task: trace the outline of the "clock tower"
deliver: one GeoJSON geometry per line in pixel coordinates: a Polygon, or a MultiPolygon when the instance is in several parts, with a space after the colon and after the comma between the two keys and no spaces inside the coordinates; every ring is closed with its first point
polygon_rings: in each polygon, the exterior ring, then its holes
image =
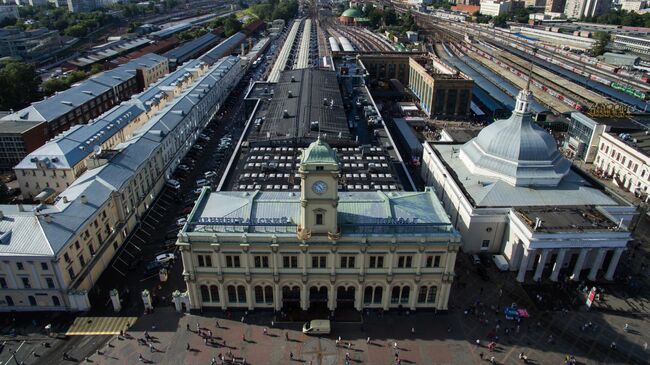
{"type": "Polygon", "coordinates": [[[338,177],[340,172],[338,160],[335,150],[319,138],[303,151],[299,169],[301,177],[301,212],[300,223],[298,227],[298,236],[303,240],[315,235],[327,235],[331,237],[337,237],[339,232],[337,218],[338,192],[338,177]]]}

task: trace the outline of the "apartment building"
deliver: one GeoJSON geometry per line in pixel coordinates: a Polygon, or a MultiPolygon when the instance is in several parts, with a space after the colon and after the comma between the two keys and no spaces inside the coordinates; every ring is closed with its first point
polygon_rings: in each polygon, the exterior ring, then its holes
{"type": "Polygon", "coordinates": [[[177,244],[181,252],[190,309],[265,308],[276,310],[321,310],[379,308],[386,310],[401,308],[446,310],[460,240],[433,191],[415,192],[359,192],[339,191],[338,178],[341,167],[335,151],[319,138],[302,152],[299,170],[301,192],[281,191],[227,191],[211,192],[209,188],[204,188],[186,225],[180,232],[177,244]]]}
{"type": "Polygon", "coordinates": [[[57,197],[53,203],[34,206],[0,206],[2,213],[0,223],[0,264],[0,311],[24,311],[55,310],[64,311],[89,310],[90,304],[87,294],[147,209],[165,184],[168,177],[241,78],[245,69],[239,57],[229,56],[210,67],[202,61],[193,61],[181,67],[185,73],[197,73],[201,75],[190,83],[149,120],[128,140],[115,146],[113,151],[97,157],[95,166],[85,172],[57,197]]]}
{"type": "Polygon", "coordinates": [[[13,167],[23,159],[26,154],[33,151],[44,143],[47,139],[45,123],[41,122],[24,122],[6,121],[0,120],[0,171],[11,171],[13,167]]]}
{"type": "Polygon", "coordinates": [[[599,141],[600,142],[595,160],[595,165],[598,173],[604,177],[613,179],[614,182],[622,188],[647,201],[648,197],[650,182],[650,149],[649,145],[650,137],[648,131],[642,132],[630,133],[621,133],[619,134],[608,132],[602,134],[599,141]]]}

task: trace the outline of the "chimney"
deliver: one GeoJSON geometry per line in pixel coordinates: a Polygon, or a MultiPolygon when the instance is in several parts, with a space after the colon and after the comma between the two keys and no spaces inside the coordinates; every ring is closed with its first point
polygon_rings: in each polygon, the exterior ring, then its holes
{"type": "Polygon", "coordinates": [[[289,115],[288,110],[285,109],[283,112],[283,117],[285,118],[289,118],[289,115]]]}
{"type": "Polygon", "coordinates": [[[24,210],[25,212],[24,207],[22,203],[18,203],[17,205],[19,213],[20,212],[24,212],[24,210]]]}
{"type": "Polygon", "coordinates": [[[291,98],[293,97],[293,94],[291,90],[288,91],[288,96],[286,97],[291,98]]]}
{"type": "Polygon", "coordinates": [[[4,217],[4,215],[3,211],[0,210],[0,219],[1,221],[4,217]]]}
{"type": "Polygon", "coordinates": [[[295,81],[295,76],[291,76],[291,82],[295,82],[296,80],[295,81]]]}
{"type": "Polygon", "coordinates": [[[63,202],[67,204],[69,201],[67,197],[65,196],[62,197],[63,202]]]}
{"type": "Polygon", "coordinates": [[[82,204],[87,204],[88,200],[87,201],[87,196],[84,194],[83,193],[80,197],[80,200],[82,204]]]}

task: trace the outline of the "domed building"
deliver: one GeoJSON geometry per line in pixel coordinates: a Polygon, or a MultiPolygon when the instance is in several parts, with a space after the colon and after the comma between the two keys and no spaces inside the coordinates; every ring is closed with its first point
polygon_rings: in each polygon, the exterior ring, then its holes
{"type": "Polygon", "coordinates": [[[626,227],[635,214],[635,208],[629,203],[607,192],[602,185],[581,171],[573,168],[571,162],[559,154],[554,136],[534,123],[529,108],[530,93],[526,88],[518,94],[512,116],[487,126],[474,138],[464,144],[437,143],[433,142],[425,143],[423,157],[422,176],[428,186],[433,186],[456,228],[461,232],[463,251],[470,253],[492,253],[498,267],[504,270],[518,271],[517,280],[523,282],[530,271],[535,282],[547,277],[556,282],[566,277],[577,281],[586,273],[588,280],[612,279],[619,260],[630,238],[630,234],[626,227]]]}
{"type": "Polygon", "coordinates": [[[363,17],[363,13],[357,8],[352,7],[344,11],[339,18],[340,23],[344,25],[359,25],[367,22],[367,19],[363,17]]]}

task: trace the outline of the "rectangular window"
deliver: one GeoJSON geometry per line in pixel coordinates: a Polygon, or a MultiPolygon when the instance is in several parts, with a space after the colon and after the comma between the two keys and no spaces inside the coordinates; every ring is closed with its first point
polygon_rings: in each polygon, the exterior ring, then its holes
{"type": "Polygon", "coordinates": [[[0,288],[6,289],[7,287],[8,289],[8,286],[5,278],[1,278],[0,276],[0,288]]]}
{"type": "Polygon", "coordinates": [[[323,214],[319,213],[317,214],[316,215],[316,225],[322,225],[323,223],[323,214]]]}
{"type": "Polygon", "coordinates": [[[269,260],[268,256],[262,255],[257,255],[255,256],[254,257],[254,264],[255,268],[268,268],[269,266],[269,260]]]}
{"type": "Polygon", "coordinates": [[[24,270],[24,266],[22,262],[16,262],[17,269],[20,270],[24,270]]]}
{"type": "Polygon", "coordinates": [[[341,256],[341,268],[354,268],[355,266],[355,256],[341,256]]]}
{"type": "Polygon", "coordinates": [[[312,256],[312,268],[326,268],[327,262],[327,256],[322,255],[320,256],[312,256]]]}
{"type": "Polygon", "coordinates": [[[398,257],[398,268],[411,268],[412,266],[412,256],[409,256],[403,255],[398,257]]]}
{"type": "Polygon", "coordinates": [[[42,262],[41,265],[42,270],[46,271],[50,268],[48,268],[48,264],[44,262],[42,262]]]}
{"type": "Polygon", "coordinates": [[[288,256],[283,256],[283,267],[286,268],[297,268],[298,266],[297,261],[298,263],[298,257],[296,256],[292,256],[286,255],[288,256]]]}
{"type": "Polygon", "coordinates": [[[70,279],[74,279],[75,278],[75,274],[74,269],[72,266],[68,268],[68,272],[70,277],[70,279]]]}
{"type": "Polygon", "coordinates": [[[240,266],[240,259],[239,255],[226,255],[226,266],[229,268],[239,268],[240,266]]]}
{"type": "Polygon", "coordinates": [[[369,261],[369,268],[383,268],[384,262],[384,257],[382,256],[370,256],[369,261]]]}
{"type": "Polygon", "coordinates": [[[204,267],[205,265],[204,259],[203,255],[199,255],[197,256],[198,260],[198,266],[200,267],[204,267]]]}
{"type": "Polygon", "coordinates": [[[52,289],[56,287],[55,286],[53,279],[48,277],[47,279],[46,277],[46,283],[48,288],[52,289]]]}
{"type": "Polygon", "coordinates": [[[83,255],[83,254],[79,256],[79,259],[81,267],[85,266],[85,259],[83,255]]]}
{"type": "Polygon", "coordinates": [[[433,267],[438,268],[440,267],[441,260],[441,256],[437,255],[434,257],[433,267]]]}
{"type": "Polygon", "coordinates": [[[67,263],[71,263],[69,262],[71,261],[69,256],[67,252],[65,253],[64,254],[64,259],[67,263]]]}
{"type": "Polygon", "coordinates": [[[23,287],[26,288],[31,288],[31,287],[30,283],[29,278],[23,277],[22,279],[21,277],[22,284],[23,282],[23,287]]]}
{"type": "Polygon", "coordinates": [[[489,248],[490,242],[490,240],[483,240],[482,243],[481,247],[482,249],[486,249],[489,248]]]}
{"type": "Polygon", "coordinates": [[[89,250],[91,254],[91,255],[95,255],[95,250],[93,245],[91,244],[93,243],[89,243],[89,250]]]}

